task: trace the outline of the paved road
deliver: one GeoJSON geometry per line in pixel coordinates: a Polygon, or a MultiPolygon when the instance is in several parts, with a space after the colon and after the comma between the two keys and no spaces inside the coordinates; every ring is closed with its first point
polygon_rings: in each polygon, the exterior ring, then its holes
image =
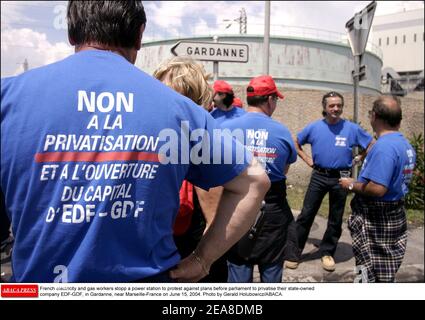
{"type": "MultiPolygon", "coordinates": [[[[335,255],[336,269],[334,272],[328,272],[322,269],[318,250],[318,246],[326,229],[327,219],[317,215],[303,254],[302,261],[296,270],[284,269],[283,282],[353,282],[354,276],[354,267],[355,263],[351,246],[351,237],[346,224],[343,225],[343,232],[335,255]]],[[[400,269],[396,276],[396,282],[424,282],[424,230],[422,226],[418,228],[412,228],[408,230],[408,240],[406,254],[404,260],[400,269]]],[[[254,281],[259,282],[259,276],[256,272],[254,281]]],[[[298,215],[298,212],[293,213],[298,215]]]]}
{"type": "MultiPolygon", "coordinates": [[[[318,246],[323,235],[326,227],[327,220],[321,216],[317,216],[311,231],[310,236],[303,254],[303,261],[296,270],[285,269],[282,281],[285,282],[352,282],[354,278],[354,259],[351,247],[351,238],[346,224],[343,225],[343,231],[336,253],[335,258],[337,269],[333,272],[328,272],[322,269],[318,250],[318,246]]],[[[396,282],[424,282],[424,230],[422,226],[419,228],[413,228],[408,230],[408,241],[406,254],[402,265],[396,277],[396,282]]],[[[9,259],[3,260],[4,256],[2,253],[2,261],[1,272],[5,272],[6,276],[11,274],[9,259]]],[[[259,274],[255,271],[254,281],[259,283],[259,274]]],[[[293,213],[298,214],[298,212],[293,213]]]]}

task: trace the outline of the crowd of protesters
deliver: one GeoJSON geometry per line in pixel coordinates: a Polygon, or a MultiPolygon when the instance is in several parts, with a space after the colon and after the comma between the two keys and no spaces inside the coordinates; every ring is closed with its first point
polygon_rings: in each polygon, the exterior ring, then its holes
{"type": "Polygon", "coordinates": [[[59,62],[26,72],[19,76],[1,79],[1,244],[10,243],[10,229],[13,234],[12,266],[14,282],[253,282],[253,267],[257,264],[262,282],[281,283],[284,267],[297,269],[312,225],[324,196],[328,193],[330,202],[327,228],[319,248],[323,268],[330,272],[336,270],[334,256],[341,233],[344,210],[348,192],[355,192],[349,223],[356,265],[367,282],[393,282],[406,252],[406,216],[403,202],[415,166],[416,156],[413,148],[399,131],[402,115],[400,99],[391,96],[379,97],[370,109],[370,124],[376,139],[358,125],[342,118],[344,99],[342,94],[332,91],[324,95],[321,104],[323,118],[311,123],[293,137],[287,127],[271,118],[284,96],[271,76],[261,75],[252,78],[246,87],[246,104],[235,96],[232,86],[221,79],[212,83],[201,65],[189,58],[174,58],[166,61],[150,76],[134,66],[147,20],[141,1],[69,1],[67,13],[69,39],[76,53],[59,62]],[[286,197],[286,179],[298,156],[313,170],[300,215],[295,220],[286,197]],[[165,130],[176,133],[178,163],[165,163],[161,151],[168,143],[159,139],[165,130]],[[136,134],[151,138],[144,149],[137,144],[118,142],[136,134]],[[140,161],[146,174],[136,178],[127,173],[140,161]],[[351,178],[351,169],[358,163],[363,163],[358,180],[351,178]],[[214,139],[217,129],[222,133],[218,153],[214,139]],[[98,169],[99,177],[90,179],[88,167],[98,169]],[[311,144],[312,157],[302,149],[304,144],[311,144]],[[193,162],[192,154],[199,154],[204,161],[193,162]],[[192,136],[203,139],[201,150],[192,136]],[[353,156],[354,147],[360,147],[364,152],[353,156]],[[121,174],[114,174],[118,162],[121,174]],[[237,131],[243,133],[236,137],[230,134],[237,131]],[[89,136],[96,143],[85,143],[89,136]]]}

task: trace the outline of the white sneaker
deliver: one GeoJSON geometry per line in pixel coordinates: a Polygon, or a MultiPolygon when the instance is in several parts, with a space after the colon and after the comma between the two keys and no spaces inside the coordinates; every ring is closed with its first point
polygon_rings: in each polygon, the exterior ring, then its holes
{"type": "Polygon", "coordinates": [[[285,261],[285,268],[292,269],[297,269],[299,264],[299,262],[291,261],[285,261]]]}
{"type": "Polygon", "coordinates": [[[336,267],[335,266],[335,262],[332,256],[330,256],[326,255],[328,256],[323,256],[321,259],[323,269],[327,271],[334,271],[336,267]]]}

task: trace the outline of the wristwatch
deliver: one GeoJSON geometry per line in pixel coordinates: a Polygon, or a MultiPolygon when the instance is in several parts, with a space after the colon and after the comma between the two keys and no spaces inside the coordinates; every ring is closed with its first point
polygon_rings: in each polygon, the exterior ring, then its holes
{"type": "Polygon", "coordinates": [[[354,187],[354,183],[350,183],[348,187],[349,190],[352,191],[354,187]]]}

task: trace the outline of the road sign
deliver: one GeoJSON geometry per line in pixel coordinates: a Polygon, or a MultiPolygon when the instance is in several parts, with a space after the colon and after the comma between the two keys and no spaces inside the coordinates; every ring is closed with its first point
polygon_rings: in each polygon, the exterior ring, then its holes
{"type": "Polygon", "coordinates": [[[171,48],[171,52],[176,56],[189,56],[196,60],[207,61],[234,62],[244,63],[248,62],[249,56],[249,50],[248,45],[241,44],[223,43],[203,42],[181,41],[171,48]]]}
{"type": "MultiPolygon", "coordinates": [[[[362,64],[363,57],[366,47],[368,38],[377,4],[373,1],[361,11],[355,14],[346,24],[346,30],[348,34],[350,44],[354,58],[354,71],[352,72],[353,78],[353,84],[354,90],[353,95],[354,99],[353,118],[354,122],[358,124],[359,94],[358,90],[359,86],[359,82],[366,79],[366,65],[362,64]]],[[[357,179],[358,169],[354,164],[352,173],[354,179],[357,179]]],[[[358,148],[355,146],[355,154],[358,154],[358,148]]]]}
{"type": "Polygon", "coordinates": [[[355,14],[355,16],[349,20],[346,24],[346,29],[348,33],[350,45],[354,56],[362,55],[365,51],[366,46],[371,26],[372,26],[373,19],[376,8],[376,3],[377,2],[373,1],[366,7],[361,11],[355,14]]]}

